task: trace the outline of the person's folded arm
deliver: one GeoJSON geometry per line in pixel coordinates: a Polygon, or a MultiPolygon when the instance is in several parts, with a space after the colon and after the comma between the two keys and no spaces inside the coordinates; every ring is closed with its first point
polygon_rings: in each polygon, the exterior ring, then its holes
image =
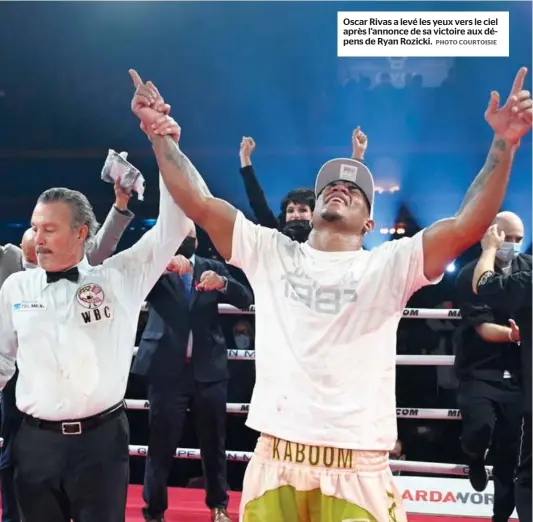
{"type": "Polygon", "coordinates": [[[462,324],[466,327],[472,327],[483,340],[490,343],[502,343],[509,342],[512,331],[510,327],[497,324],[493,309],[490,305],[485,302],[472,291],[471,282],[472,273],[470,267],[468,267],[459,273],[456,284],[456,288],[458,297],[458,305],[461,312],[462,324]]]}
{"type": "Polygon", "coordinates": [[[249,309],[253,302],[253,295],[250,289],[235,279],[229,272],[223,263],[217,263],[215,271],[222,277],[226,279],[227,283],[225,290],[221,294],[221,300],[226,303],[241,309],[249,309]]]}

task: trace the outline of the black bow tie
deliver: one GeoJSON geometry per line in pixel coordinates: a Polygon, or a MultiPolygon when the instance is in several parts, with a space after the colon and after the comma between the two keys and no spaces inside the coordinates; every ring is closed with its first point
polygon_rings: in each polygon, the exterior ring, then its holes
{"type": "Polygon", "coordinates": [[[47,283],[54,283],[62,279],[65,279],[72,282],[77,283],[79,279],[79,272],[77,266],[62,272],[46,272],[47,276],[47,283]]]}

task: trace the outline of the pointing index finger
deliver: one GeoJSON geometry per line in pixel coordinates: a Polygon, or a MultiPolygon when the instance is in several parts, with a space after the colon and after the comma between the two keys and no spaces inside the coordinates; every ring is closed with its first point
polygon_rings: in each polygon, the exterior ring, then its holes
{"type": "Polygon", "coordinates": [[[512,87],[511,94],[512,95],[514,95],[523,90],[524,81],[527,74],[527,68],[525,67],[521,67],[516,76],[512,87]]]}
{"type": "Polygon", "coordinates": [[[142,80],[138,73],[133,69],[131,69],[130,68],[129,73],[133,81],[135,87],[139,87],[138,86],[143,84],[142,80]]]}

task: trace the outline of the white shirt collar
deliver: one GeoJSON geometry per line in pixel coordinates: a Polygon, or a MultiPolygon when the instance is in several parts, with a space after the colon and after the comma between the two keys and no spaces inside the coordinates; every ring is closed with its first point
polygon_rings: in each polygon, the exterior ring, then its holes
{"type": "Polygon", "coordinates": [[[22,263],[23,269],[26,270],[38,268],[38,266],[40,265],[31,263],[24,258],[23,257],[22,263]]]}

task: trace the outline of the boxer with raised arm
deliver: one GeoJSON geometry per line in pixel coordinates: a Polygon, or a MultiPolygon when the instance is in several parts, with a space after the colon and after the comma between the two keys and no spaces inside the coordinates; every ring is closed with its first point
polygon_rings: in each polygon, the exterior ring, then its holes
{"type": "Polygon", "coordinates": [[[532,107],[530,93],[522,89],[527,69],[519,70],[507,102],[500,109],[498,93],[492,93],[485,117],[495,134],[485,165],[475,179],[456,215],[433,224],[413,237],[387,242],[369,252],[362,248],[364,236],[373,230],[374,181],[368,168],[359,161],[341,158],[328,161],[319,171],[314,189],[317,199],[312,221],[313,229],[306,244],[295,243],[278,231],[255,225],[229,203],[211,196],[196,168],[174,142],[149,130],[157,160],[170,194],[184,213],[206,231],[221,255],[246,273],[256,297],[256,383],[246,424],[262,434],[245,474],[240,519],[244,522],[321,521],[356,520],[404,522],[407,517],[389,467],[388,454],[397,440],[395,382],[396,332],[404,307],[412,294],[422,287],[439,281],[447,265],[480,240],[499,210],[506,192],[515,152],[520,139],[531,129],[532,107]]]}

